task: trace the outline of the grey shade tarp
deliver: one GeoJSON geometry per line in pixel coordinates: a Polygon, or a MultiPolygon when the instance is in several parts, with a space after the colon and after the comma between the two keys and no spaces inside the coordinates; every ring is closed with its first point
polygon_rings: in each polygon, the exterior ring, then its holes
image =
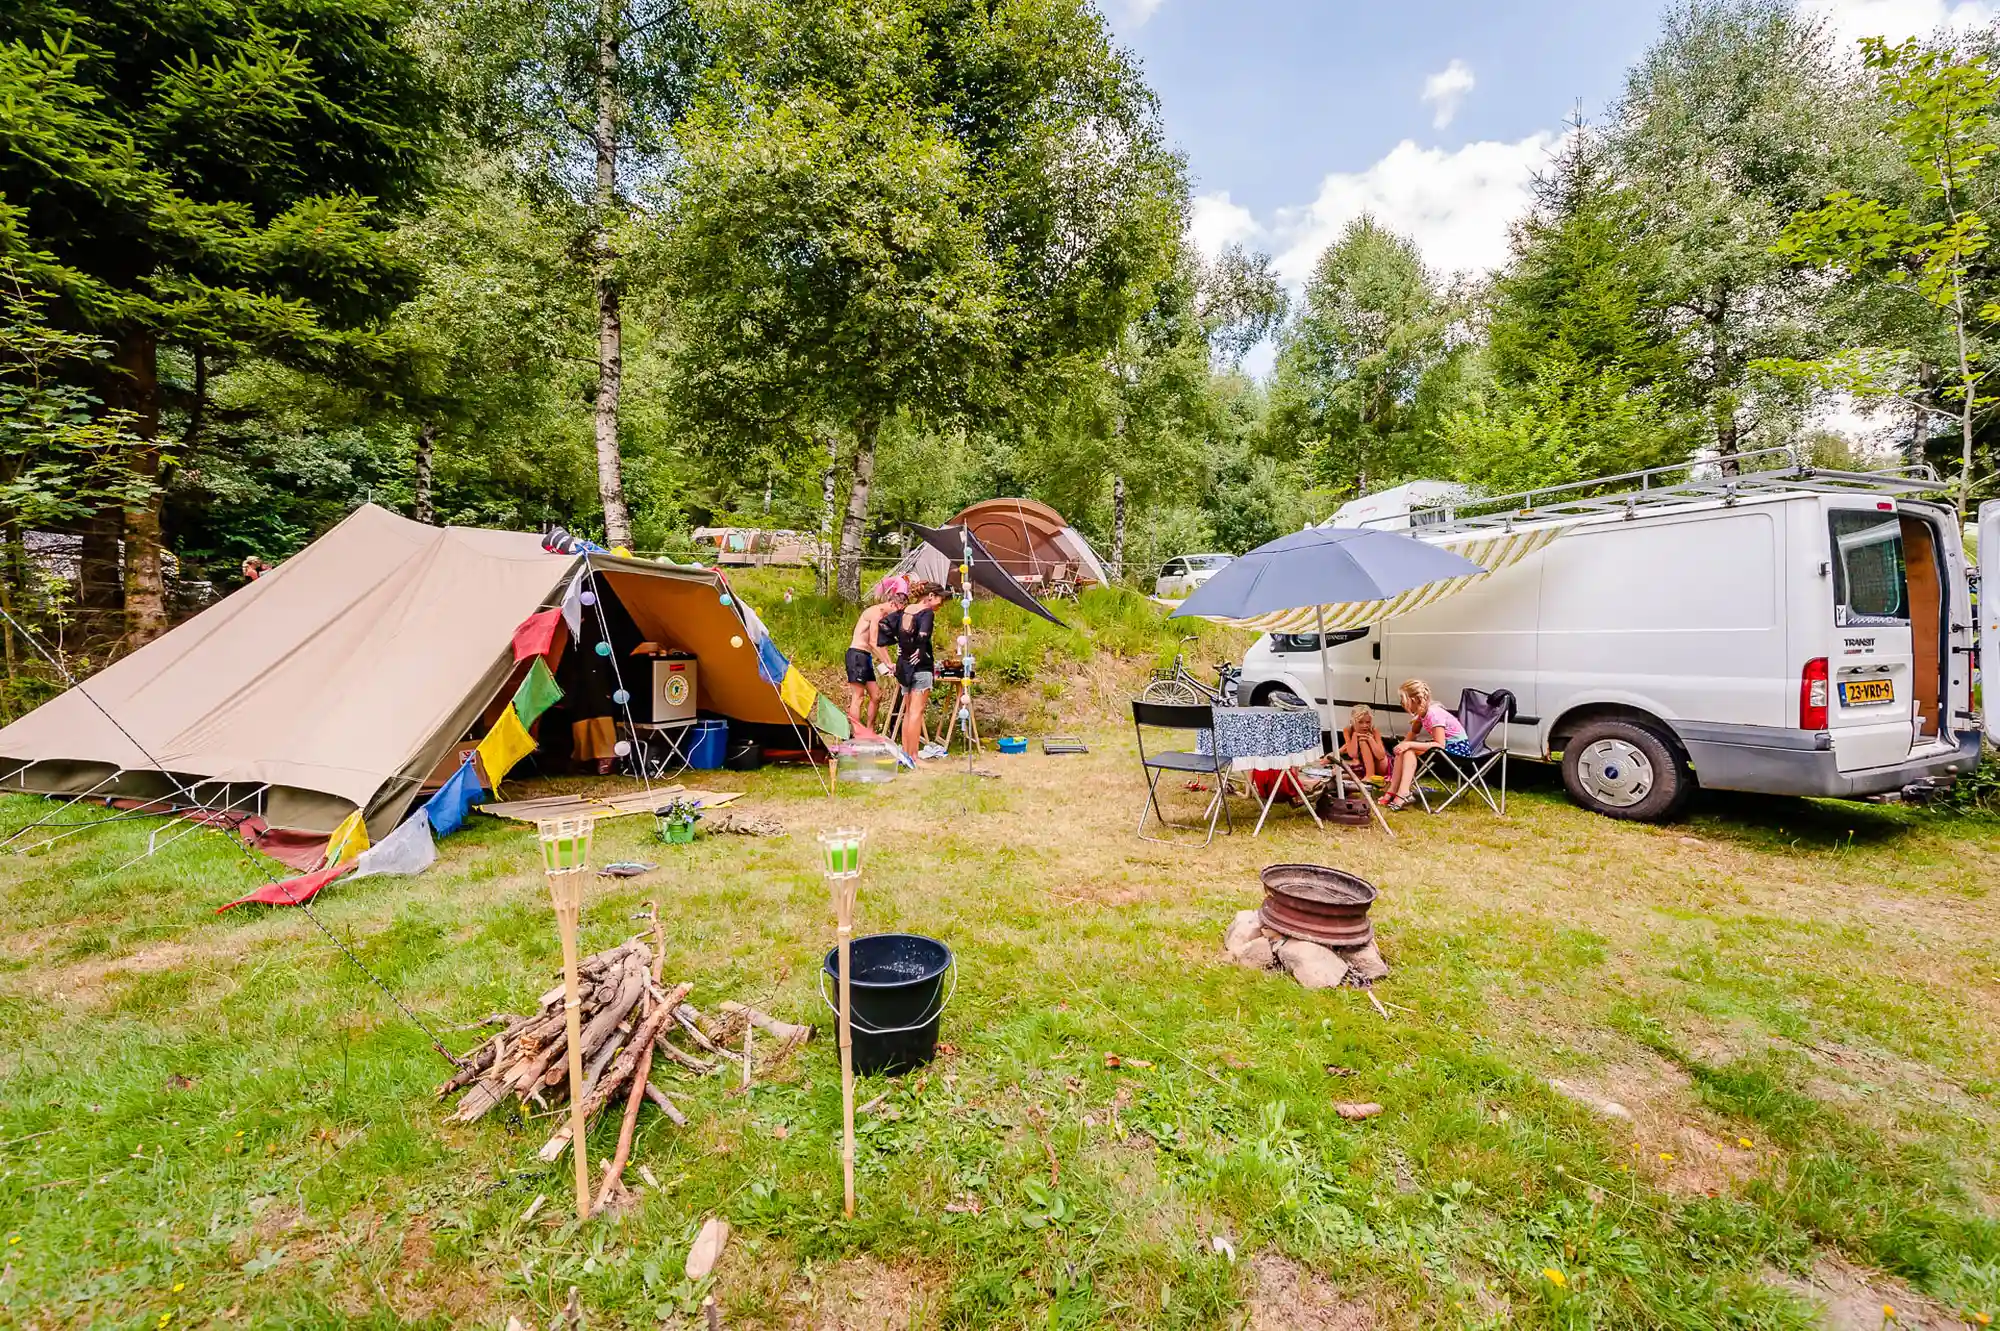
{"type": "Polygon", "coordinates": [[[1000,565],[975,536],[956,526],[932,528],[913,523],[909,526],[931,547],[945,555],[955,567],[966,554],[968,543],[970,549],[969,566],[973,583],[1006,600],[1063,628],[1062,623],[1000,565]]]}

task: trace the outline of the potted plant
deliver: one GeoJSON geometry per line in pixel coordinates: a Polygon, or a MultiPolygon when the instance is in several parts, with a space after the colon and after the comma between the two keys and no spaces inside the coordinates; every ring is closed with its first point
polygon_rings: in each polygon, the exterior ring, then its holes
{"type": "Polygon", "coordinates": [[[701,801],[678,797],[655,810],[657,839],[663,843],[676,844],[690,844],[695,838],[695,825],[701,817],[701,801]]]}

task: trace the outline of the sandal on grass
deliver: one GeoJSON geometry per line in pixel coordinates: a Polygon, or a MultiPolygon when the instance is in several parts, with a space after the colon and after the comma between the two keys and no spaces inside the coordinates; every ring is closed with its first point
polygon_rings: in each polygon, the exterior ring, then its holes
{"type": "Polygon", "coordinates": [[[1381,806],[1385,812],[1399,812],[1408,807],[1410,801],[1406,798],[1391,798],[1381,802],[1381,806]]]}

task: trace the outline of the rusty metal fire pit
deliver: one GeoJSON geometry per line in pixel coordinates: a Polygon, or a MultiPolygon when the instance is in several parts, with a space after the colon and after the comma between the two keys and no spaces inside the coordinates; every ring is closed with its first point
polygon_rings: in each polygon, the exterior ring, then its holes
{"type": "Polygon", "coordinates": [[[1261,874],[1266,896],[1259,913],[1265,925],[1279,934],[1334,947],[1359,947],[1373,941],[1373,928],[1367,914],[1378,892],[1371,884],[1354,875],[1330,867],[1305,864],[1278,864],[1265,867],[1261,874]]]}

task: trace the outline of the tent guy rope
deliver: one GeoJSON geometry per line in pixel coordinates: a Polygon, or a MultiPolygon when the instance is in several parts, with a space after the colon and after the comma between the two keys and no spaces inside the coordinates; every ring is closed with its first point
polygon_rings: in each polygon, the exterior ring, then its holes
{"type": "MultiPolygon", "coordinates": [[[[318,917],[305,900],[298,900],[231,829],[227,837],[257,872],[266,876],[266,886],[278,887],[331,943],[382,991],[392,1004],[424,1034],[437,1053],[455,1068],[460,1064],[434,1030],[395,994],[388,984],[318,917]]],[[[196,807],[202,807],[194,792],[169,770],[103,705],[46,645],[4,608],[0,608],[0,616],[54,667],[65,683],[82,697],[196,807]]]]}

